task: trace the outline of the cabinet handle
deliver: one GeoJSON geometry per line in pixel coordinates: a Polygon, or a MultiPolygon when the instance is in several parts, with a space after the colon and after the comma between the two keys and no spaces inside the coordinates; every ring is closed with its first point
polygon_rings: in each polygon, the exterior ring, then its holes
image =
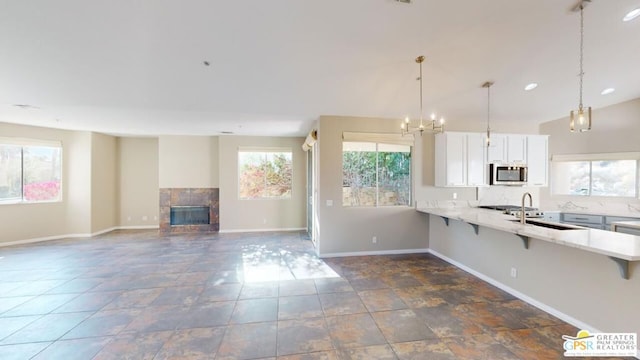
{"type": "Polygon", "coordinates": [[[544,184],[542,183],[536,183],[532,185],[536,186],[541,186],[544,184]]]}

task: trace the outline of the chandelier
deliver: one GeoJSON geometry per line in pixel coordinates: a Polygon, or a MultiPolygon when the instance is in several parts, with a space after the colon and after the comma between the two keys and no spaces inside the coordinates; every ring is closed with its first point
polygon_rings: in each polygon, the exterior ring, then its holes
{"type": "Polygon", "coordinates": [[[591,107],[584,108],[583,103],[583,80],[584,76],[583,65],[584,29],[584,8],[590,0],[581,0],[579,4],[572,11],[580,11],[580,50],[579,95],[579,106],[577,110],[571,110],[570,115],[570,131],[573,132],[577,130],[583,132],[591,130],[592,120],[591,111],[591,107]]]}
{"type": "Polygon", "coordinates": [[[401,131],[402,135],[419,132],[421,136],[424,131],[437,132],[443,132],[445,119],[441,116],[439,120],[436,120],[436,114],[432,113],[429,121],[425,121],[423,118],[423,87],[422,64],[425,60],[425,56],[418,56],[414,61],[419,64],[419,76],[417,79],[420,83],[420,105],[419,122],[414,125],[408,115],[401,124],[401,131]]]}

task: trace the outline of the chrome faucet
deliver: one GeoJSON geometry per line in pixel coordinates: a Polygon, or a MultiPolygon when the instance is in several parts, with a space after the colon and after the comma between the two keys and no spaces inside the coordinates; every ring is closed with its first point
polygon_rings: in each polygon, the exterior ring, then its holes
{"type": "Polygon", "coordinates": [[[520,216],[520,220],[521,224],[525,224],[525,199],[527,196],[528,194],[529,200],[529,206],[532,206],[532,196],[529,192],[525,192],[522,197],[522,203],[521,201],[522,206],[520,216]]]}

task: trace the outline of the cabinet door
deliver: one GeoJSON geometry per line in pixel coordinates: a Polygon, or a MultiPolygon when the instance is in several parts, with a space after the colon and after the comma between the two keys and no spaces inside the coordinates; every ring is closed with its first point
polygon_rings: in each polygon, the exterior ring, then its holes
{"type": "Polygon", "coordinates": [[[448,132],[441,134],[436,134],[435,139],[435,186],[443,187],[458,186],[466,186],[466,133],[460,133],[448,132]]]}
{"type": "Polygon", "coordinates": [[[446,170],[447,182],[447,186],[466,186],[466,145],[466,138],[465,134],[455,133],[447,134],[447,144],[446,148],[447,154],[446,170]]]}
{"type": "Polygon", "coordinates": [[[492,134],[490,138],[490,145],[487,152],[487,163],[507,163],[507,157],[506,150],[507,152],[506,143],[506,136],[498,134],[492,134]]]}
{"type": "Polygon", "coordinates": [[[548,137],[543,135],[530,135],[527,140],[527,155],[528,177],[528,186],[548,186],[548,137]]]}
{"type": "Polygon", "coordinates": [[[524,164],[527,160],[527,135],[508,135],[507,140],[507,163],[520,163],[524,164]]]}
{"type": "Polygon", "coordinates": [[[486,172],[488,171],[487,167],[486,156],[487,149],[486,144],[485,134],[481,133],[467,134],[467,186],[482,186],[487,185],[487,181],[486,172]]]}

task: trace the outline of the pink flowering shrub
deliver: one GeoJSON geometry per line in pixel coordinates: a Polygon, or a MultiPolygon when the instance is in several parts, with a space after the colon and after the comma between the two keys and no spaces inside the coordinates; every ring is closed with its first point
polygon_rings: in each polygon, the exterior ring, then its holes
{"type": "Polygon", "coordinates": [[[23,189],[24,191],[24,199],[27,201],[42,201],[55,200],[58,198],[60,191],[60,181],[50,181],[48,182],[41,182],[35,183],[25,184],[23,189]]]}

